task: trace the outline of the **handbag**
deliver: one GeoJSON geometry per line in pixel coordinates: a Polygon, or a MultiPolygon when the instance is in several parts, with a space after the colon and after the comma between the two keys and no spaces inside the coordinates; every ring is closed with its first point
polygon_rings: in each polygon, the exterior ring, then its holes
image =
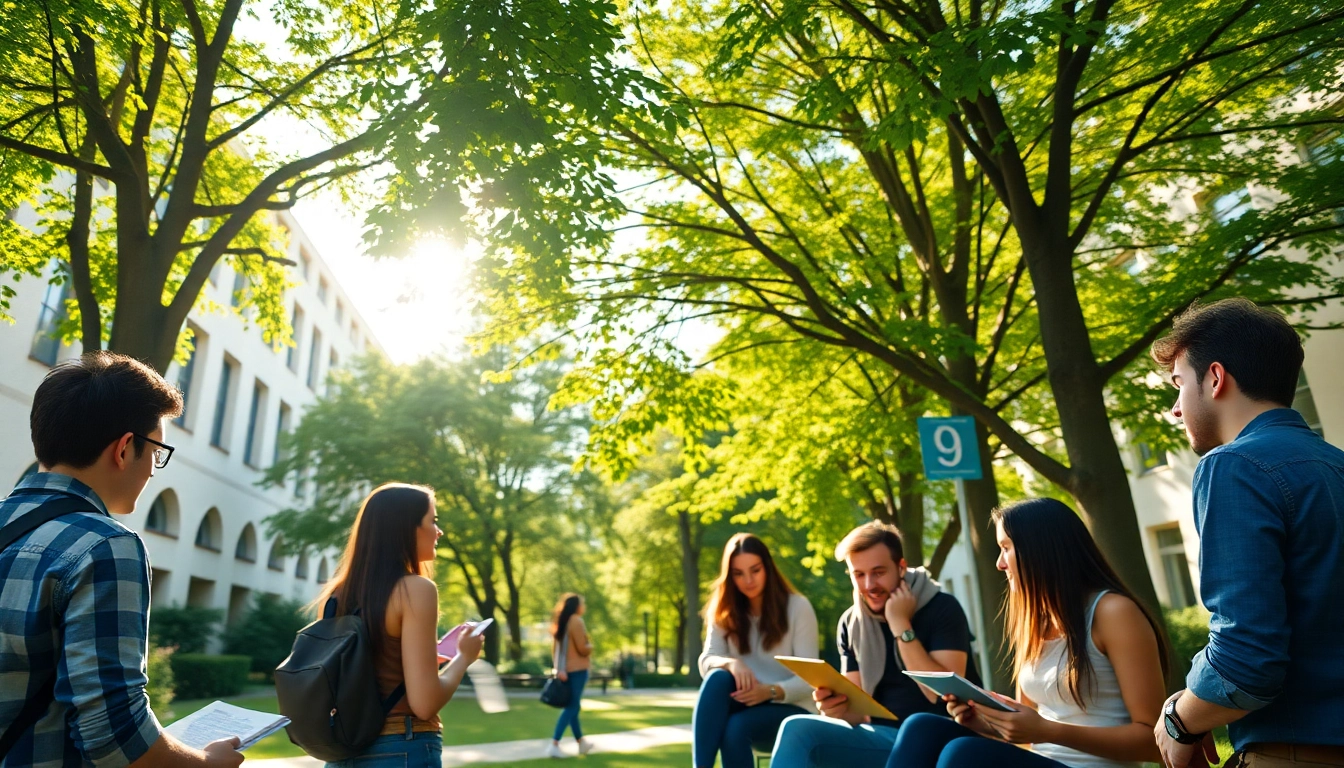
{"type": "Polygon", "coordinates": [[[560,652],[560,648],[565,648],[568,634],[562,634],[556,646],[553,656],[553,666],[556,671],[546,682],[543,686],[540,697],[542,703],[549,706],[562,709],[568,706],[572,697],[572,689],[568,681],[559,679],[558,674],[566,669],[566,654],[560,652]]]}

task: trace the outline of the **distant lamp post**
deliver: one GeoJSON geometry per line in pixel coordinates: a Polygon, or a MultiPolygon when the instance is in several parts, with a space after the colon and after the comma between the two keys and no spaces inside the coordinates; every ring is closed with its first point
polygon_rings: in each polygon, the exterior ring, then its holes
{"type": "Polygon", "coordinates": [[[648,671],[650,652],[649,620],[650,616],[648,611],[643,611],[644,654],[646,671],[648,671]]]}

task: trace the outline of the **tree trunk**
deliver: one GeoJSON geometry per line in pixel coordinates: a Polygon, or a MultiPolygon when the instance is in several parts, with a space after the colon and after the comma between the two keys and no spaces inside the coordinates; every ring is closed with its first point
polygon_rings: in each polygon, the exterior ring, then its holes
{"type": "Polygon", "coordinates": [[[1148,569],[1128,479],[1111,426],[1105,402],[1105,381],[1090,344],[1090,336],[1078,298],[1072,270],[1072,252],[1064,242],[1041,237],[1023,237],[1024,253],[1036,292],[1042,345],[1047,361],[1050,382],[1072,471],[1070,492],[1074,495],[1097,543],[1124,582],[1147,607],[1160,617],[1161,608],[1148,569]]]}
{"type": "Polygon", "coordinates": [[[920,567],[924,565],[923,539],[925,521],[924,498],[922,491],[917,490],[920,477],[910,472],[898,472],[897,477],[899,492],[898,514],[899,518],[899,525],[904,541],[904,554],[909,567],[920,567]]]}
{"type": "Polygon", "coordinates": [[[680,674],[686,661],[685,657],[687,644],[686,631],[687,627],[686,603],[684,598],[673,599],[673,605],[677,612],[677,632],[673,666],[675,673],[680,674]]]}
{"type": "Polygon", "coordinates": [[[946,559],[955,545],[959,540],[961,529],[961,523],[958,505],[954,504],[947,524],[936,546],[926,567],[933,579],[938,579],[946,559]]]}
{"type": "Polygon", "coordinates": [[[703,635],[700,596],[700,569],[699,565],[702,533],[698,520],[693,519],[689,513],[681,510],[678,514],[678,529],[681,548],[683,584],[685,602],[687,654],[689,662],[689,680],[697,686],[701,681],[698,659],[701,653],[703,635]]]}

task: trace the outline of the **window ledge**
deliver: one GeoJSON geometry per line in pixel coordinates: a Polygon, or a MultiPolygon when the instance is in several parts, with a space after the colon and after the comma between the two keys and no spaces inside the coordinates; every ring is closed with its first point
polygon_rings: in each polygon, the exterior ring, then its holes
{"type": "Polygon", "coordinates": [[[175,540],[179,540],[179,535],[168,531],[150,528],[146,528],[145,531],[151,533],[167,538],[175,540]]]}
{"type": "Polygon", "coordinates": [[[268,565],[267,567],[270,571],[283,573],[285,569],[282,565],[278,567],[273,565],[268,565]]]}
{"type": "Polygon", "coordinates": [[[199,543],[196,543],[195,546],[197,548],[209,551],[218,554],[223,551],[218,547],[213,546],[199,543]]]}
{"type": "Polygon", "coordinates": [[[253,557],[240,556],[236,555],[235,560],[248,563],[255,564],[257,558],[253,557]]]}

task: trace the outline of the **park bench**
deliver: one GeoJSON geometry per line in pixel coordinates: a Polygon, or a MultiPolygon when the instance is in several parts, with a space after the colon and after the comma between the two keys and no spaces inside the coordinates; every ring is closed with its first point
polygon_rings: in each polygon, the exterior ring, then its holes
{"type": "MultiPolygon", "coordinates": [[[[541,688],[550,676],[521,673],[515,674],[499,674],[500,681],[507,688],[541,688]]],[[[589,681],[589,686],[600,682],[603,696],[607,693],[609,683],[616,678],[610,671],[602,670],[590,670],[589,681]]]]}

